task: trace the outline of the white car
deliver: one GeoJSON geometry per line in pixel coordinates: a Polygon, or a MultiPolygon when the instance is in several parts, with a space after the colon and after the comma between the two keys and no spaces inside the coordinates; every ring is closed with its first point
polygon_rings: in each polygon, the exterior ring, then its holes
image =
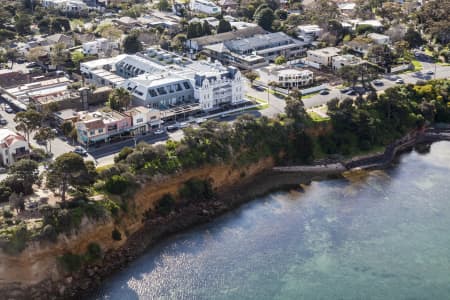
{"type": "Polygon", "coordinates": [[[73,151],[73,152],[82,156],[87,156],[88,154],[88,152],[82,147],[76,147],[73,151]]]}
{"type": "Polygon", "coordinates": [[[403,79],[400,79],[400,78],[394,81],[396,82],[394,83],[399,84],[404,84],[404,83],[403,79]]]}

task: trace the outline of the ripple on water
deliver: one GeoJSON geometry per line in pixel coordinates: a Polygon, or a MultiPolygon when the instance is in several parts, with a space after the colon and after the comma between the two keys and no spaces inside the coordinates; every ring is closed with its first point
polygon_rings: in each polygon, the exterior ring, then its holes
{"type": "Polygon", "coordinates": [[[429,154],[410,153],[401,157],[401,164],[390,170],[352,174],[341,180],[314,182],[300,191],[274,193],[245,205],[241,208],[211,223],[172,237],[156,246],[126,269],[113,276],[93,295],[94,299],[324,299],[447,299],[450,294],[450,204],[450,143],[434,143],[429,154]]]}

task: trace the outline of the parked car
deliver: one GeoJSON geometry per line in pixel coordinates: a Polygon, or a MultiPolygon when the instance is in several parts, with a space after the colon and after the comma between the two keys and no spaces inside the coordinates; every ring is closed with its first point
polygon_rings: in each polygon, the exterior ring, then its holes
{"type": "Polygon", "coordinates": [[[183,129],[181,128],[185,128],[189,126],[189,123],[185,122],[182,122],[178,124],[178,128],[183,129]]]}
{"type": "Polygon", "coordinates": [[[375,86],[382,86],[383,84],[384,83],[380,80],[374,80],[373,83],[375,86]]]}
{"type": "Polygon", "coordinates": [[[350,91],[352,89],[348,87],[340,89],[341,94],[342,93],[346,93],[350,91]]]}
{"type": "Polygon", "coordinates": [[[39,64],[35,62],[31,62],[27,64],[26,63],[26,68],[34,68],[39,67],[39,64]]]}
{"type": "Polygon", "coordinates": [[[394,83],[399,84],[404,84],[404,80],[400,78],[394,81],[396,82],[394,83]]]}
{"type": "Polygon", "coordinates": [[[327,89],[323,89],[325,90],[321,90],[319,94],[322,95],[328,95],[329,94],[329,90],[327,89]]]}
{"type": "Polygon", "coordinates": [[[356,94],[355,90],[351,89],[350,89],[344,94],[351,96],[357,95],[356,94]]]}
{"type": "Polygon", "coordinates": [[[9,107],[5,107],[5,112],[10,113],[14,113],[14,111],[11,107],[7,106],[9,107]]]}
{"type": "Polygon", "coordinates": [[[434,73],[434,72],[430,70],[426,72],[426,75],[433,75],[434,73]]]}
{"type": "Polygon", "coordinates": [[[262,91],[260,92],[265,91],[265,88],[264,88],[260,86],[254,86],[254,89],[258,91],[262,91]]]}
{"type": "Polygon", "coordinates": [[[167,131],[172,132],[178,130],[178,127],[174,125],[170,125],[166,127],[167,131]]]}
{"type": "Polygon", "coordinates": [[[0,119],[0,125],[3,126],[7,125],[7,123],[8,123],[6,119],[0,119]]]}
{"type": "Polygon", "coordinates": [[[155,130],[154,133],[156,135],[160,135],[165,133],[165,131],[161,129],[157,129],[159,130],[155,130]]]}
{"type": "Polygon", "coordinates": [[[87,156],[88,154],[88,152],[82,147],[79,146],[77,147],[73,150],[73,152],[82,156],[87,156]]]}
{"type": "Polygon", "coordinates": [[[0,167],[0,174],[3,174],[7,172],[7,169],[4,167],[0,167]]]}

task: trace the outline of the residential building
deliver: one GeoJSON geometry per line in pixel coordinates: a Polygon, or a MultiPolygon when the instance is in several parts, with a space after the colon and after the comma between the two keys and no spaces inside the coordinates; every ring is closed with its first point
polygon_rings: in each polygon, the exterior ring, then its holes
{"type": "Polygon", "coordinates": [[[132,118],[126,114],[111,110],[112,111],[78,112],[79,120],[74,124],[77,131],[78,142],[87,146],[93,143],[102,142],[108,142],[112,137],[129,133],[132,128],[132,118]]]}
{"type": "Polygon", "coordinates": [[[381,45],[386,45],[390,43],[390,37],[386,35],[377,33],[370,33],[366,36],[369,38],[375,43],[381,45]]]}
{"type": "Polygon", "coordinates": [[[344,43],[345,46],[355,53],[361,56],[366,56],[370,47],[374,44],[373,43],[371,39],[363,37],[356,37],[356,38],[350,41],[344,43]]]}
{"type": "Polygon", "coordinates": [[[42,0],[42,6],[46,8],[52,8],[61,10],[67,12],[78,12],[89,9],[88,8],[88,6],[83,1],[79,0],[42,0]]]}
{"type": "Polygon", "coordinates": [[[297,37],[305,42],[311,42],[315,40],[321,36],[324,30],[317,25],[299,25],[297,28],[297,37]]]}
{"type": "Polygon", "coordinates": [[[242,39],[254,36],[254,35],[266,33],[266,31],[259,26],[255,26],[233,31],[212,35],[196,38],[190,39],[186,41],[186,47],[193,53],[203,50],[206,46],[220,43],[236,39],[242,39]]]}
{"type": "Polygon", "coordinates": [[[54,113],[53,114],[55,120],[57,125],[60,126],[64,123],[69,122],[73,124],[75,124],[78,120],[79,117],[77,111],[73,109],[63,109],[65,110],[60,110],[54,113]]]}
{"type": "Polygon", "coordinates": [[[383,29],[383,25],[380,20],[374,19],[365,20],[355,19],[352,19],[341,22],[341,23],[343,27],[349,30],[355,30],[359,26],[370,26],[379,31],[383,29]]]}
{"type": "Polygon", "coordinates": [[[313,50],[308,50],[307,53],[307,60],[321,65],[327,67],[331,67],[332,63],[332,58],[335,56],[339,55],[341,51],[339,48],[333,47],[327,47],[325,48],[313,50]]]}
{"type": "Polygon", "coordinates": [[[344,55],[340,55],[332,57],[332,69],[335,70],[339,70],[341,67],[346,66],[355,66],[363,63],[364,61],[360,58],[350,54],[346,54],[344,55]]]}
{"type": "Polygon", "coordinates": [[[287,60],[303,56],[306,50],[305,46],[306,44],[287,35],[281,32],[262,34],[256,35],[252,37],[240,39],[235,39],[204,47],[212,58],[216,59],[225,64],[230,64],[243,69],[251,69],[267,65],[268,62],[273,62],[279,56],[284,56],[287,60]]]}
{"type": "Polygon", "coordinates": [[[218,3],[222,9],[224,11],[231,12],[236,10],[239,6],[239,2],[234,0],[219,0],[218,3]]]}
{"type": "Polygon", "coordinates": [[[132,95],[134,104],[149,107],[155,107],[162,108],[194,101],[194,90],[191,81],[176,74],[169,72],[153,74],[147,73],[126,80],[121,86],[127,89],[132,95]]]}
{"type": "Polygon", "coordinates": [[[117,49],[118,47],[118,43],[116,42],[112,42],[105,38],[99,38],[95,40],[83,43],[82,45],[83,53],[87,55],[94,55],[110,53],[113,49],[117,49]]]}
{"type": "Polygon", "coordinates": [[[286,89],[295,88],[299,88],[311,85],[314,79],[312,71],[297,68],[287,67],[282,67],[274,65],[273,65],[259,69],[260,80],[267,84],[271,82],[275,82],[279,86],[286,89]]]}
{"type": "Polygon", "coordinates": [[[67,35],[63,34],[55,34],[48,36],[45,38],[45,42],[42,44],[50,47],[50,51],[52,49],[53,45],[58,44],[63,44],[66,48],[70,48],[75,46],[75,42],[73,38],[67,35]]]}
{"type": "Polygon", "coordinates": [[[221,8],[214,3],[210,1],[206,0],[191,0],[189,4],[190,10],[197,12],[201,12],[202,13],[211,15],[214,14],[220,14],[221,12],[221,8]]]}
{"type": "Polygon", "coordinates": [[[0,131],[0,161],[3,166],[11,166],[15,162],[21,159],[29,156],[30,152],[28,143],[24,137],[10,130],[11,129],[1,128],[0,131]]]}

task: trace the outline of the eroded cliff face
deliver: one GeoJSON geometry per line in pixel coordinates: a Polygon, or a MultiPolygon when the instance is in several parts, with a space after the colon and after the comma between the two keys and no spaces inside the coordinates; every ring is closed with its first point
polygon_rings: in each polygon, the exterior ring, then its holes
{"type": "MultiPolygon", "coordinates": [[[[31,242],[20,255],[13,256],[0,252],[0,296],[3,290],[11,290],[11,285],[23,291],[44,281],[66,282],[69,275],[64,273],[59,266],[57,258],[66,253],[81,254],[85,253],[88,245],[93,242],[99,244],[104,252],[110,251],[123,247],[127,242],[127,237],[143,228],[142,215],[145,211],[153,208],[155,204],[164,194],[169,193],[176,195],[183,183],[191,178],[212,179],[213,188],[219,193],[250,180],[254,176],[273,167],[274,163],[273,159],[268,158],[244,167],[235,167],[227,165],[206,166],[198,169],[186,171],[176,175],[162,178],[146,184],[136,193],[132,201],[134,209],[131,213],[122,216],[119,223],[115,222],[112,218],[94,223],[84,219],[78,232],[68,237],[60,235],[56,243],[42,242],[31,242]],[[113,241],[111,234],[116,227],[122,234],[122,241],[113,241]]],[[[20,292],[19,296],[13,298],[21,299],[20,292]]]]}

